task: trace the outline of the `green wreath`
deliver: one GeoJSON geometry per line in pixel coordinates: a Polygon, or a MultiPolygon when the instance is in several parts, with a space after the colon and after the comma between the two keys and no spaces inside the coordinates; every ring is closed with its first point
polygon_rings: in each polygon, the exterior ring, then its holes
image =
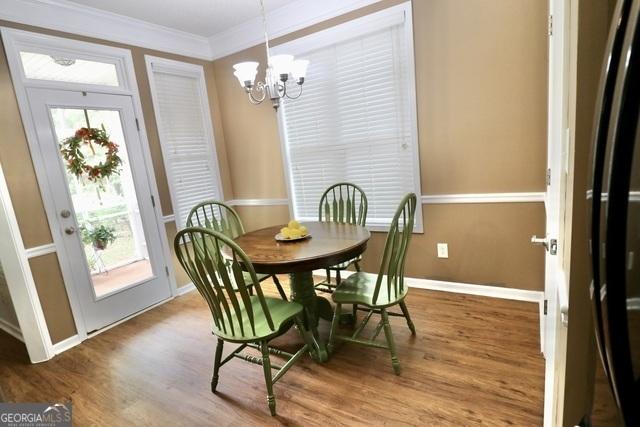
{"type": "Polygon", "coordinates": [[[74,136],[65,139],[60,145],[60,149],[68,170],[74,175],[79,178],[85,174],[90,181],[96,182],[115,174],[119,174],[119,168],[122,164],[122,160],[118,155],[118,145],[110,141],[104,126],[100,129],[96,128],[81,128],[76,131],[74,136]],[[105,160],[96,165],[88,165],[84,156],[81,151],[82,144],[87,144],[94,154],[93,143],[106,149],[106,153],[105,160]]]}

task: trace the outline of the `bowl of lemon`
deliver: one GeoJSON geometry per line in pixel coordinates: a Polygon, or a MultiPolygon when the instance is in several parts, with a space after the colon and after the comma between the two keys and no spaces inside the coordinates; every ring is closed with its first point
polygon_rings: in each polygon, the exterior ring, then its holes
{"type": "Polygon", "coordinates": [[[311,237],[306,227],[302,225],[296,220],[290,220],[286,227],[281,228],[280,233],[276,234],[275,239],[278,241],[289,242],[302,240],[311,237]]]}

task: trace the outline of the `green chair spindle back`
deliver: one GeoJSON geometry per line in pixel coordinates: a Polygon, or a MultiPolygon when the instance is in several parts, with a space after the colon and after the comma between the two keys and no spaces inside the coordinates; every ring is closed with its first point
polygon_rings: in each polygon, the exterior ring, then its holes
{"type": "Polygon", "coordinates": [[[319,222],[332,222],[347,223],[356,225],[365,226],[368,206],[368,202],[364,191],[358,186],[354,184],[345,182],[341,182],[330,186],[323,194],[320,200],[319,209],[319,222]]]}
{"type": "Polygon", "coordinates": [[[231,207],[220,201],[209,200],[198,204],[192,208],[187,218],[186,227],[201,227],[214,230],[220,232],[233,239],[245,233],[244,229],[241,221],[237,213],[231,207]]]}
{"type": "Polygon", "coordinates": [[[198,290],[208,304],[213,317],[215,328],[224,335],[242,338],[249,338],[256,335],[256,307],[262,310],[270,330],[275,331],[274,324],[254,269],[248,257],[234,241],[223,233],[201,227],[191,227],[178,232],[174,241],[174,247],[179,261],[198,290]],[[232,259],[225,260],[220,251],[226,245],[232,252],[232,259]],[[247,283],[242,272],[249,272],[252,283],[247,283]],[[251,297],[249,289],[252,285],[255,291],[255,296],[251,297]],[[252,304],[251,298],[259,298],[259,304],[252,304]]]}
{"type": "Polygon", "coordinates": [[[398,207],[392,221],[385,243],[385,248],[381,262],[380,270],[372,300],[375,305],[378,298],[381,288],[387,292],[388,300],[390,300],[404,291],[404,269],[407,251],[413,230],[417,200],[415,193],[409,193],[403,198],[398,207]],[[382,287],[386,279],[386,290],[382,287]]]}

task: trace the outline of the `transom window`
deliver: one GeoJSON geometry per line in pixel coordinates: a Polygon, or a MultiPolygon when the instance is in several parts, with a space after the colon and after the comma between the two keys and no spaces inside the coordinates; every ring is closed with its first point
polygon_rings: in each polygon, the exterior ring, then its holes
{"type": "Polygon", "coordinates": [[[64,82],[77,83],[111,86],[119,86],[119,80],[116,65],[112,63],[93,61],[66,56],[59,54],[50,55],[36,52],[20,51],[20,56],[25,76],[28,79],[44,80],[64,82]]]}

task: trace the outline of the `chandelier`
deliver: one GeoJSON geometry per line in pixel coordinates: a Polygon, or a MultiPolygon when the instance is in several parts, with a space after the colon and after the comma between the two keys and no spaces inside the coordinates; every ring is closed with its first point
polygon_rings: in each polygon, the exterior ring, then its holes
{"type": "Polygon", "coordinates": [[[280,105],[280,100],[285,97],[296,100],[302,93],[302,86],[304,82],[307,68],[309,64],[309,60],[294,60],[294,56],[284,54],[271,56],[270,53],[265,10],[263,0],[259,0],[263,21],[267,62],[267,67],[265,75],[265,82],[255,83],[259,63],[251,61],[238,63],[233,66],[235,75],[247,94],[250,102],[257,105],[263,102],[268,96],[272,103],[273,108],[277,110],[280,105]],[[291,96],[288,84],[292,79],[298,87],[296,96],[291,96]]]}

